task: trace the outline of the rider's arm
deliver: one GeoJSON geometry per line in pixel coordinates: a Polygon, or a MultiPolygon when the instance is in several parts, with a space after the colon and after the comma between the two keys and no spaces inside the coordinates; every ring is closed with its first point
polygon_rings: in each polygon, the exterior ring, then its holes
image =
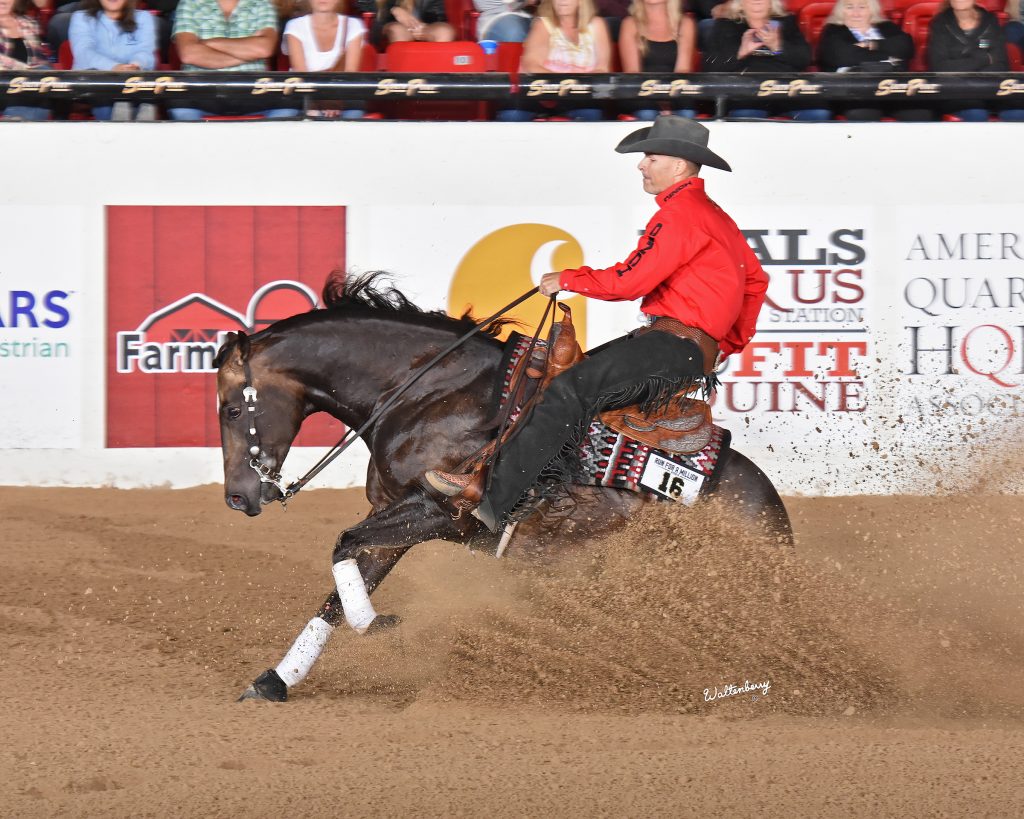
{"type": "Polygon", "coordinates": [[[584,267],[562,271],[560,279],[561,289],[581,294],[593,298],[612,301],[637,299],[648,294],[673,273],[691,260],[710,242],[710,238],[700,230],[679,224],[678,218],[659,213],[652,219],[631,256],[619,264],[603,269],[584,267]]]}
{"type": "Polygon", "coordinates": [[[745,245],[744,261],[745,275],[744,296],[740,313],[736,321],[720,342],[720,349],[723,356],[727,356],[742,350],[755,334],[757,318],[764,301],[769,279],[753,251],[745,245]]]}

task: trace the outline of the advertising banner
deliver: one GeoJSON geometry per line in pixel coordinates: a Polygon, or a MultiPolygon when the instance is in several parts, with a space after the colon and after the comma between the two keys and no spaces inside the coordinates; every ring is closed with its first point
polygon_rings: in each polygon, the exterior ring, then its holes
{"type": "Polygon", "coordinates": [[[83,344],[85,320],[81,310],[83,291],[88,285],[82,267],[84,226],[81,212],[74,208],[0,206],[0,387],[0,449],[77,448],[81,443],[83,344]],[[53,230],[60,229],[63,239],[58,243],[53,241],[53,230]]]}
{"type": "MultiPolygon", "coordinates": [[[[547,271],[582,265],[608,267],[628,256],[656,206],[640,185],[636,158],[612,150],[635,123],[321,123],[86,126],[5,127],[13,149],[50,156],[54,178],[76,178],[59,203],[35,182],[30,164],[11,166],[0,210],[0,448],[13,483],[187,486],[221,477],[214,357],[227,332],[257,332],[273,321],[315,307],[328,273],[382,271],[420,308],[484,317],[529,289],[547,271]],[[120,162],[110,165],[111,134],[116,132],[120,162]],[[151,162],[155,151],[175,161],[151,162]]],[[[1002,125],[833,124],[821,126],[713,122],[710,142],[735,173],[704,172],[708,193],[734,218],[772,279],[755,338],[744,351],[725,360],[713,409],[715,419],[784,493],[839,494],[946,491],[966,486],[1018,491],[1024,457],[1024,234],[1019,225],[1024,169],[1019,163],[977,163],[955,178],[940,169],[949,156],[970,156],[982,139],[994,156],[1015,156],[1016,136],[1002,125]]],[[[566,294],[585,346],[594,347],[639,326],[639,303],[607,303],[566,294]]],[[[316,416],[308,420],[283,470],[287,478],[300,474],[342,435],[341,425],[316,416]]],[[[360,486],[366,475],[365,451],[356,447],[316,479],[319,486],[360,486]]],[[[539,296],[515,310],[522,331],[531,331],[545,304],[539,296]]]]}
{"type": "MultiPolygon", "coordinates": [[[[275,321],[316,307],[326,274],[345,267],[345,209],[341,207],[204,207],[116,206],[107,208],[107,447],[217,447],[220,443],[216,406],[215,354],[229,331],[257,332],[275,321]]],[[[297,445],[333,445],[343,430],[339,423],[323,415],[309,418],[297,445]]]]}

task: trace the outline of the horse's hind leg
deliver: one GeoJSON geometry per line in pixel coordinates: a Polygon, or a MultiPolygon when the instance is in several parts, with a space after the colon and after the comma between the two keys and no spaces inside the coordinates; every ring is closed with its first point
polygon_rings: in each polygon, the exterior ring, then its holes
{"type": "MultiPolygon", "coordinates": [[[[285,656],[277,666],[262,673],[243,693],[239,700],[258,699],[283,702],[287,700],[288,690],[303,681],[322,652],[335,628],[344,618],[344,611],[338,591],[336,587],[328,596],[317,612],[294,641],[285,656]]],[[[372,593],[409,547],[376,550],[372,552],[364,552],[358,559],[358,569],[364,581],[367,594],[372,593]]],[[[397,616],[379,616],[371,623],[364,633],[391,626],[397,622],[397,616]]]]}
{"type": "Polygon", "coordinates": [[[418,490],[341,533],[337,541],[333,556],[336,587],[297,638],[279,665],[262,673],[240,698],[286,701],[288,689],[305,679],[337,625],[344,619],[358,632],[367,633],[394,625],[399,619],[392,615],[377,615],[368,597],[408,549],[416,543],[435,538],[461,540],[469,532],[480,528],[473,518],[458,523],[418,490]]]}

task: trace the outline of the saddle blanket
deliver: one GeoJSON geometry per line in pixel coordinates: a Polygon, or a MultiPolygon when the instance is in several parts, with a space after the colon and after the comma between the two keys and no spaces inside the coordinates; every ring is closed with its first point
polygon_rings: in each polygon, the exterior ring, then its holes
{"type": "MultiPolygon", "coordinates": [[[[681,455],[656,449],[615,431],[595,418],[591,423],[580,446],[581,484],[609,487],[654,495],[663,499],[692,504],[713,486],[722,455],[729,449],[731,432],[715,424],[710,442],[699,452],[689,455],[681,455]]],[[[509,399],[514,372],[518,363],[528,350],[531,339],[513,332],[506,348],[499,408],[503,408],[509,399]]],[[[512,421],[518,416],[519,406],[512,412],[512,421]]],[[[539,340],[537,348],[545,343],[539,340]]]]}

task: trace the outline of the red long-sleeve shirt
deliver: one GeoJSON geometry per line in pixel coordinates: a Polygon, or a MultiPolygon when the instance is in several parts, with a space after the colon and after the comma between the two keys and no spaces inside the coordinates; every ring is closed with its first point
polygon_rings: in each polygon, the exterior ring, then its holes
{"type": "Polygon", "coordinates": [[[763,303],[769,278],[733,220],[705,194],[703,180],[694,176],[656,196],[659,209],[651,219],[633,254],[625,261],[605,269],[582,268],[563,270],[560,279],[560,289],[607,301],[631,300],[642,297],[641,309],[648,315],[673,317],[687,325],[701,329],[719,342],[723,356],[741,351],[755,334],[757,317],[763,303]]]}

